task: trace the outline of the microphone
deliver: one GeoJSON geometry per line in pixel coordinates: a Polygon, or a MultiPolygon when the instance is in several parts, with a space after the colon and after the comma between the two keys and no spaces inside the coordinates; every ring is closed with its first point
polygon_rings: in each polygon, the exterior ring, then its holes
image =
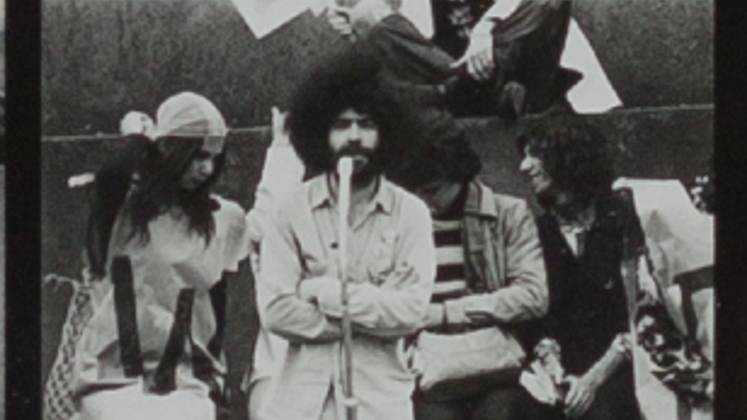
{"type": "Polygon", "coordinates": [[[337,166],[337,171],[341,179],[341,183],[346,178],[349,180],[352,173],[353,165],[353,159],[348,156],[344,156],[339,159],[337,166]]]}
{"type": "Polygon", "coordinates": [[[352,328],[349,311],[349,305],[347,289],[347,278],[346,274],[347,262],[348,217],[350,205],[351,179],[353,168],[353,159],[347,156],[339,159],[337,166],[337,170],[339,178],[338,199],[338,206],[339,222],[338,220],[340,279],[342,283],[341,291],[343,340],[342,345],[342,366],[344,402],[347,420],[357,420],[357,402],[354,395],[352,383],[353,370],[352,365],[352,328]]]}
{"type": "Polygon", "coordinates": [[[353,161],[351,157],[346,156],[340,158],[337,165],[337,170],[339,182],[338,187],[338,227],[339,260],[341,269],[340,274],[344,289],[345,278],[346,260],[348,228],[348,219],[350,206],[351,184],[353,161]]]}

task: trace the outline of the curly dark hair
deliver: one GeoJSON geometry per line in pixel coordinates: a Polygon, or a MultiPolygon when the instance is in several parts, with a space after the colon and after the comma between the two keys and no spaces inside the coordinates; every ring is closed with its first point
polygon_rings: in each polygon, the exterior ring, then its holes
{"type": "Polygon", "coordinates": [[[409,154],[401,160],[405,161],[389,174],[390,179],[411,191],[416,191],[434,181],[439,180],[453,181],[465,184],[471,181],[478,175],[482,168],[481,160],[476,151],[472,148],[464,135],[461,132],[459,136],[446,139],[435,143],[430,143],[409,154]]]}
{"type": "MultiPolygon", "coordinates": [[[[559,189],[571,193],[578,200],[590,200],[610,193],[615,176],[611,159],[608,155],[604,139],[583,121],[583,117],[567,112],[550,114],[539,120],[530,122],[517,139],[518,152],[523,156],[527,153],[540,159],[544,165],[544,169],[559,189]]],[[[540,196],[540,204],[547,205],[543,201],[540,196]]]]}
{"type": "Polygon", "coordinates": [[[333,122],[341,112],[351,108],[357,112],[368,114],[376,125],[379,133],[379,146],[372,158],[373,162],[385,169],[392,159],[384,159],[388,157],[398,156],[405,141],[407,130],[403,126],[403,108],[399,106],[391,89],[387,88],[380,78],[381,63],[370,49],[356,43],[346,47],[342,52],[322,61],[310,71],[307,78],[303,80],[294,92],[290,101],[289,114],[286,125],[290,135],[290,140],[296,152],[305,165],[310,176],[332,170],[335,164],[334,155],[328,142],[329,131],[333,122]]]}

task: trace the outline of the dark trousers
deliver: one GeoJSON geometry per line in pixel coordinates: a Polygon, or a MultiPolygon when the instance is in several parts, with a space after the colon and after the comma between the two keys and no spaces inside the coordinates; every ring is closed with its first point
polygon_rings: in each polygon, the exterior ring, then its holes
{"type": "Polygon", "coordinates": [[[372,29],[365,41],[376,51],[384,64],[384,73],[386,77],[397,82],[418,86],[424,91],[428,90],[427,86],[442,85],[446,91],[445,106],[456,115],[499,115],[508,116],[515,114],[513,97],[517,95],[516,90],[521,88],[522,106],[520,112],[536,113],[545,111],[552,106],[564,103],[566,92],[582,77],[578,73],[560,67],[560,61],[570,20],[571,0],[523,0],[513,14],[503,22],[499,22],[493,33],[496,70],[492,79],[486,82],[477,82],[466,75],[466,70],[449,69],[450,64],[459,57],[452,57],[434,43],[422,36],[410,21],[399,15],[393,15],[384,19],[372,29]]]}
{"type": "Polygon", "coordinates": [[[432,401],[417,391],[413,397],[415,420],[519,420],[524,419],[524,410],[531,398],[519,384],[511,384],[504,386],[492,388],[474,396],[446,401],[432,401]]]}
{"type": "Polygon", "coordinates": [[[489,82],[478,82],[468,77],[460,78],[451,98],[450,108],[461,110],[456,114],[479,115],[491,112],[506,116],[515,116],[522,113],[541,113],[554,106],[566,106],[565,93],[582,78],[579,73],[560,67],[560,61],[571,16],[571,0],[522,0],[516,11],[504,21],[498,23],[493,33],[495,73],[489,82]],[[520,103],[515,102],[517,94],[522,97],[520,103]],[[517,89],[523,90],[518,94],[517,89]]]}

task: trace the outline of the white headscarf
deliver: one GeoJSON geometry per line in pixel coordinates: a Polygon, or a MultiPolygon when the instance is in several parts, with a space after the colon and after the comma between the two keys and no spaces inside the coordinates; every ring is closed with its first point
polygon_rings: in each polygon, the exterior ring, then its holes
{"type": "Polygon", "coordinates": [[[164,137],[208,138],[224,138],[228,131],[223,117],[220,112],[212,102],[203,96],[192,92],[181,92],[166,99],[158,108],[155,122],[145,113],[138,111],[129,111],[120,122],[120,131],[121,135],[142,134],[154,140],[164,137]]]}

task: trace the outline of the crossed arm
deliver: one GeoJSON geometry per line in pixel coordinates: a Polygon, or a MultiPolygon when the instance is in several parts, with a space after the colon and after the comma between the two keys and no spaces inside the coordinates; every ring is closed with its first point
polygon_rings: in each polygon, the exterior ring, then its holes
{"type": "MultiPolygon", "coordinates": [[[[275,222],[268,225],[265,232],[261,257],[262,274],[258,282],[258,305],[267,329],[291,341],[316,342],[336,341],[341,338],[340,319],[342,312],[340,282],[334,275],[306,278],[302,267],[300,246],[294,236],[292,225],[282,211],[276,211],[275,222]]],[[[408,215],[407,223],[401,223],[400,238],[395,255],[395,267],[381,285],[377,286],[364,279],[356,279],[348,284],[349,314],[355,330],[364,333],[381,337],[398,337],[407,335],[417,330],[421,326],[430,296],[435,275],[435,251],[427,209],[422,205],[422,213],[408,215]]]]}

